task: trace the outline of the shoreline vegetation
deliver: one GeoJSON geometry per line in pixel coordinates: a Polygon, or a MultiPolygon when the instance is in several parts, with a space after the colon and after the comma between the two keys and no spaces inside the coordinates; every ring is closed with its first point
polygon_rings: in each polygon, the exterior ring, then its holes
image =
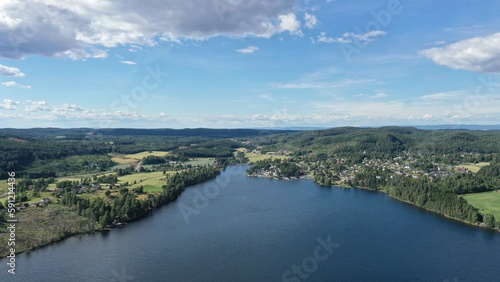
{"type": "MultiPolygon", "coordinates": [[[[163,192],[159,194],[148,194],[147,200],[135,200],[135,195],[129,194],[128,190],[122,190],[121,202],[116,198],[112,205],[97,198],[92,202],[84,198],[78,198],[75,192],[66,194],[61,198],[61,205],[56,206],[48,205],[42,208],[32,208],[16,212],[16,217],[19,221],[16,236],[16,254],[27,252],[58,242],[73,236],[97,232],[109,231],[148,216],[157,209],[174,201],[186,188],[216,178],[226,166],[213,166],[202,166],[177,173],[167,178],[168,182],[162,187],[163,192]],[[95,208],[99,211],[88,211],[95,208]],[[34,229],[25,227],[35,227],[34,229]]],[[[5,258],[9,253],[7,249],[2,249],[0,256],[5,258]]],[[[7,242],[2,239],[0,243],[7,246],[7,242]]]]}
{"type": "Polygon", "coordinates": [[[279,177],[262,174],[258,173],[250,174],[246,176],[251,177],[266,178],[284,181],[295,180],[311,180],[322,187],[336,188],[353,189],[360,189],[374,192],[378,192],[383,193],[390,197],[390,198],[406,204],[410,205],[439,216],[472,226],[476,227],[480,227],[484,229],[489,230],[500,232],[500,229],[491,227],[487,227],[482,223],[472,223],[455,217],[449,216],[434,210],[427,209],[409,201],[405,200],[389,195],[387,190],[381,189],[377,189],[375,190],[367,187],[357,186],[349,186],[340,182],[336,182],[329,186],[318,184],[320,183],[315,182],[312,176],[306,175],[298,178],[294,177],[279,177]]]}
{"type": "MultiPolygon", "coordinates": [[[[438,130],[421,130],[405,127],[361,128],[344,127],[324,130],[305,131],[192,129],[188,130],[137,130],[121,129],[107,130],[75,129],[0,129],[0,177],[5,178],[8,172],[16,172],[16,200],[11,204],[7,199],[7,182],[0,182],[0,226],[5,230],[7,205],[16,204],[16,218],[20,221],[16,228],[16,253],[27,251],[79,234],[110,230],[148,215],[156,209],[175,200],[188,187],[214,178],[230,164],[251,164],[246,176],[285,180],[310,179],[322,186],[352,187],[385,193],[394,199],[469,225],[500,230],[500,196],[495,193],[500,191],[500,131],[438,130]]],[[[0,255],[6,255],[7,238],[3,229],[0,233],[0,255]]]]}
{"type": "MultiPolygon", "coordinates": [[[[440,181],[432,182],[424,181],[419,184],[417,178],[398,177],[390,176],[391,182],[379,182],[384,184],[383,186],[379,184],[367,186],[366,179],[351,179],[347,181],[336,180],[330,181],[326,184],[322,183],[319,178],[309,175],[304,175],[304,171],[297,165],[293,164],[293,160],[263,160],[258,162],[246,172],[248,177],[261,177],[280,180],[312,179],[316,183],[321,186],[328,187],[353,188],[385,193],[390,197],[395,200],[406,203],[432,213],[473,226],[479,227],[500,232],[499,222],[495,222],[493,216],[493,223],[488,224],[484,218],[488,215],[479,213],[476,208],[472,207],[461,195],[452,193],[443,189],[435,189],[440,181]],[[419,198],[415,199],[410,195],[405,199],[400,190],[401,186],[407,189],[412,185],[419,188],[424,188],[427,194],[426,199],[419,198]],[[451,208],[443,210],[443,205],[457,205],[456,211],[451,208]],[[424,205],[434,200],[433,206],[427,207],[424,205]],[[359,183],[365,184],[365,186],[359,185],[359,183]],[[424,185],[418,186],[423,183],[424,185]]],[[[492,165],[494,170],[498,163],[498,158],[495,158],[492,165]]],[[[484,171],[489,169],[489,165],[483,165],[481,169],[484,171]]],[[[375,179],[380,179],[383,177],[372,177],[375,179]]],[[[483,178],[480,182],[485,182],[483,178]]]]}

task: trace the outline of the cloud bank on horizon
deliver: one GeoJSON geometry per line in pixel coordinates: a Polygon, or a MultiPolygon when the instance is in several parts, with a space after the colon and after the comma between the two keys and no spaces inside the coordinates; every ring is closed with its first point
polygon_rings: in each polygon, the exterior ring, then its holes
{"type": "Polygon", "coordinates": [[[0,2],[0,127],[39,127],[48,126],[71,127],[237,127],[282,126],[405,125],[455,123],[498,123],[500,116],[500,20],[493,11],[499,11],[500,3],[490,0],[478,6],[461,0],[452,6],[429,1],[389,0],[368,1],[250,0],[95,1],[81,0],[13,0],[0,2]]]}

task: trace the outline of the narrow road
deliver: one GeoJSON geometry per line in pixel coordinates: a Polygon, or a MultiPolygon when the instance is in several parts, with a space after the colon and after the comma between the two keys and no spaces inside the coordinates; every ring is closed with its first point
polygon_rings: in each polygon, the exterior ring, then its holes
{"type": "Polygon", "coordinates": [[[142,164],[142,159],[137,165],[135,169],[137,173],[138,171],[139,173],[140,168],[142,164]]]}

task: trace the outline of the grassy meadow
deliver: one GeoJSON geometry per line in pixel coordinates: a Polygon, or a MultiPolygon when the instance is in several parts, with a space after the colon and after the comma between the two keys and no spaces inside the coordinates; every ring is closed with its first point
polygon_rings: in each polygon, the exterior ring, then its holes
{"type": "Polygon", "coordinates": [[[474,207],[479,209],[479,212],[484,213],[482,214],[488,213],[494,215],[496,220],[500,219],[500,189],[499,191],[487,192],[472,194],[462,196],[474,207]]]}
{"type": "Polygon", "coordinates": [[[213,158],[193,158],[188,161],[183,163],[186,165],[198,166],[201,165],[209,165],[214,163],[215,161],[215,159],[213,158]]]}
{"type": "Polygon", "coordinates": [[[237,152],[243,152],[245,153],[245,157],[248,158],[251,163],[254,163],[258,161],[265,160],[273,158],[284,159],[289,158],[286,156],[276,155],[260,154],[249,152],[248,151],[246,148],[238,148],[234,154],[235,156],[237,152]]]}
{"type": "MultiPolygon", "coordinates": [[[[132,189],[142,186],[144,187],[144,191],[149,193],[150,192],[162,192],[162,187],[166,182],[166,178],[161,171],[160,172],[140,173],[133,174],[129,175],[125,175],[118,178],[118,184],[123,184],[128,181],[129,185],[127,188],[132,189]],[[135,180],[136,184],[133,184],[135,180]]],[[[166,173],[168,174],[176,173],[171,171],[166,173]]]]}
{"type": "Polygon", "coordinates": [[[124,158],[127,159],[132,159],[141,160],[146,157],[149,156],[157,156],[162,157],[169,154],[169,152],[165,151],[145,151],[140,153],[125,155],[124,158]]]}
{"type": "Polygon", "coordinates": [[[2,180],[0,183],[0,195],[6,193],[7,193],[9,186],[7,180],[2,180]]]}
{"type": "Polygon", "coordinates": [[[144,158],[148,156],[157,156],[162,157],[169,154],[169,152],[165,151],[145,151],[140,153],[124,155],[120,154],[109,154],[112,160],[113,161],[119,165],[128,165],[130,164],[135,165],[144,158]]]}
{"type": "Polygon", "coordinates": [[[137,163],[139,161],[135,159],[124,158],[126,157],[124,156],[120,156],[114,155],[112,157],[111,155],[111,160],[120,165],[125,165],[133,163],[137,163]]]}
{"type": "Polygon", "coordinates": [[[487,162],[480,162],[482,163],[472,164],[466,164],[455,166],[455,168],[463,167],[470,170],[471,172],[476,173],[483,167],[489,165],[489,163],[487,162]]]}

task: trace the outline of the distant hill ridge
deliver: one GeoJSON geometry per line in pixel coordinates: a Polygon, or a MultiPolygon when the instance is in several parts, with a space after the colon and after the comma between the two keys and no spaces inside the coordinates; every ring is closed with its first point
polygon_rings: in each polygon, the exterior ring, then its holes
{"type": "Polygon", "coordinates": [[[0,135],[32,137],[45,137],[49,138],[62,137],[66,137],[72,139],[81,139],[91,135],[124,136],[160,136],[193,137],[225,138],[248,137],[267,135],[279,133],[284,133],[297,132],[294,130],[276,130],[254,129],[212,129],[206,128],[172,129],[167,128],[161,129],[146,129],[124,128],[101,129],[83,128],[73,128],[69,129],[55,128],[38,128],[24,129],[6,128],[0,130],[0,135]]]}
{"type": "Polygon", "coordinates": [[[259,128],[225,129],[199,128],[172,129],[170,128],[147,129],[129,128],[107,128],[103,129],[83,128],[32,128],[28,129],[6,128],[0,129],[0,136],[38,137],[55,138],[82,139],[92,135],[119,136],[149,136],[194,137],[223,138],[230,138],[263,136],[267,135],[311,131],[325,131],[323,134],[335,132],[342,133],[346,133],[356,131],[363,129],[374,129],[379,128],[383,129],[406,130],[480,130],[500,130],[500,125],[453,125],[433,125],[411,126],[391,126],[369,127],[353,127],[349,126],[343,127],[324,128],[318,127],[305,127],[259,128]]]}

